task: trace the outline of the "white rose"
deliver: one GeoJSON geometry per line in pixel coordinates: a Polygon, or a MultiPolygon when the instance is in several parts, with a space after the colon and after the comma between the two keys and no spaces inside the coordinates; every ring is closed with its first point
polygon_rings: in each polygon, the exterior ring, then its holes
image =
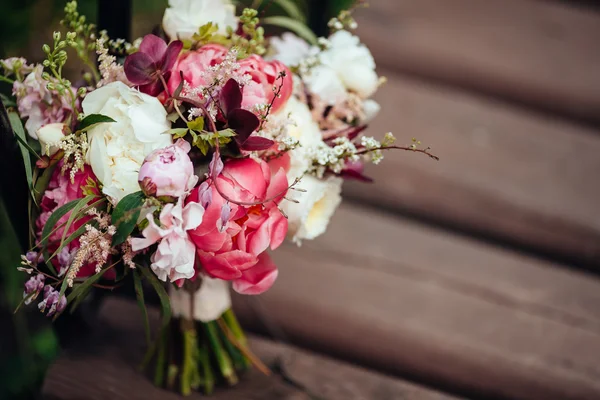
{"type": "Polygon", "coordinates": [[[41,151],[43,155],[53,156],[59,149],[58,147],[51,145],[58,143],[65,135],[67,127],[64,123],[51,123],[45,125],[38,129],[36,134],[39,141],[41,145],[41,151]]]}
{"type": "MultiPolygon", "coordinates": [[[[228,284],[226,281],[203,276],[201,286],[199,290],[195,292],[194,300],[194,312],[193,319],[203,322],[208,322],[216,320],[226,311],[231,307],[231,298],[228,284]]],[[[169,285],[169,294],[172,312],[175,317],[179,317],[190,318],[191,314],[190,293],[183,289],[176,289],[173,285],[169,285]]]]}
{"type": "Polygon", "coordinates": [[[311,69],[309,73],[305,76],[305,80],[311,92],[316,94],[324,100],[331,104],[344,100],[346,95],[340,88],[357,93],[363,99],[370,97],[376,90],[378,86],[378,77],[375,71],[375,62],[368,48],[360,43],[359,38],[344,30],[335,33],[329,37],[329,47],[318,54],[319,65],[311,69]]]}
{"type": "Polygon", "coordinates": [[[116,122],[102,123],[88,131],[89,149],[86,156],[86,162],[91,165],[94,173],[103,186],[103,192],[117,202],[126,195],[140,190],[138,182],[138,171],[146,156],[155,149],[162,148],[172,144],[171,134],[166,133],[170,128],[170,123],[167,119],[167,114],[163,106],[157,98],[142,93],[125,85],[121,82],[113,82],[88,94],[82,102],[82,107],[85,114],[101,114],[113,118],[116,122]]]}
{"type": "Polygon", "coordinates": [[[165,11],[163,19],[163,29],[171,39],[192,39],[193,34],[198,32],[200,27],[210,22],[214,24],[218,24],[219,29],[218,33],[225,34],[229,26],[235,31],[237,27],[237,19],[235,15],[235,6],[228,0],[169,0],[169,6],[165,11]]]}
{"type": "Polygon", "coordinates": [[[308,43],[304,40],[290,32],[284,32],[281,37],[273,37],[269,40],[271,53],[267,58],[271,60],[278,60],[289,66],[296,66],[305,58],[310,54],[311,49],[308,43]]]}
{"type": "Polygon", "coordinates": [[[330,219],[341,202],[341,190],[343,179],[338,177],[329,177],[322,180],[310,175],[305,175],[297,186],[307,191],[306,192],[290,191],[287,196],[295,200],[299,201],[299,203],[285,200],[281,202],[280,206],[288,217],[288,237],[298,244],[305,239],[311,240],[323,234],[326,230],[330,219]]]}

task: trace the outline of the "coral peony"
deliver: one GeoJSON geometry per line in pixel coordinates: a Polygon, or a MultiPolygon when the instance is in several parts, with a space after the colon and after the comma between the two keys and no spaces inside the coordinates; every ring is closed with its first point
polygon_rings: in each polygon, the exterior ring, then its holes
{"type": "Polygon", "coordinates": [[[283,242],[287,233],[287,220],[278,209],[278,204],[286,193],[288,184],[285,172],[282,168],[273,174],[268,163],[248,158],[228,161],[216,181],[219,191],[215,186],[215,181],[210,180],[194,190],[188,198],[188,202],[201,202],[209,197],[203,221],[195,230],[190,231],[190,237],[196,247],[204,272],[213,277],[233,281],[235,290],[241,293],[258,294],[268,289],[275,280],[276,272],[274,265],[268,262],[265,252],[268,248],[275,249],[283,242]],[[219,192],[227,198],[243,205],[228,202],[219,192]],[[205,192],[210,192],[210,196],[206,196],[205,192]]]}

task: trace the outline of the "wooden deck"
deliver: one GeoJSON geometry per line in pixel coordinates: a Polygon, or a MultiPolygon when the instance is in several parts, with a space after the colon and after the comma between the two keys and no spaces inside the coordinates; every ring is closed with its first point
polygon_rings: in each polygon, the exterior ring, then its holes
{"type": "MultiPolygon", "coordinates": [[[[555,0],[373,0],[370,8],[359,11],[359,33],[370,48],[388,82],[377,96],[384,110],[369,129],[374,136],[392,130],[403,143],[415,136],[442,158],[438,163],[413,153],[389,154],[383,164],[368,171],[377,181],[372,187],[357,183],[346,184],[346,199],[324,237],[301,248],[287,245],[273,255],[281,270],[275,288],[260,298],[235,297],[235,307],[248,330],[288,342],[284,345],[265,339],[254,339],[255,350],[268,360],[277,354],[297,354],[289,372],[312,392],[326,399],[448,399],[454,396],[484,399],[600,399],[600,118],[600,11],[555,0]]],[[[102,314],[107,328],[97,333],[93,349],[68,353],[51,369],[44,392],[59,399],[177,398],[153,387],[133,370],[143,345],[129,338],[141,330],[134,304],[111,300],[102,314]],[[121,398],[125,384],[137,389],[121,398]],[[76,385],[70,369],[78,370],[76,385]],[[92,385],[91,396],[82,390],[92,385]]],[[[268,379],[252,374],[237,391],[216,394],[216,399],[301,399],[307,396],[276,378],[268,379]]]]}

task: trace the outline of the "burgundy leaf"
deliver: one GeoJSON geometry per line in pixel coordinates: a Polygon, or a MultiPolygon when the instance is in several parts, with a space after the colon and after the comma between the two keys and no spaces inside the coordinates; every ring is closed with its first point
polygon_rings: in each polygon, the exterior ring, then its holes
{"type": "Polygon", "coordinates": [[[144,53],[154,62],[157,67],[160,67],[163,59],[167,50],[167,45],[164,40],[152,34],[147,34],[143,39],[139,47],[139,53],[144,53]]]}
{"type": "Polygon", "coordinates": [[[235,79],[229,79],[223,87],[220,93],[220,106],[226,117],[231,112],[236,109],[240,109],[242,102],[242,92],[238,83],[235,79]]]}
{"type": "Polygon", "coordinates": [[[241,146],[242,149],[248,151],[256,151],[269,149],[270,147],[274,145],[275,141],[262,137],[256,136],[252,136],[247,139],[241,146]]]}
{"type": "Polygon", "coordinates": [[[235,141],[242,145],[259,126],[260,122],[257,116],[251,112],[240,108],[237,108],[230,111],[228,115],[228,126],[236,132],[235,141]]]}
{"type": "Polygon", "coordinates": [[[129,55],[126,59],[124,65],[124,70],[128,80],[136,85],[144,85],[150,83],[155,79],[154,74],[156,69],[154,63],[150,57],[144,53],[139,52],[129,55]]]}
{"type": "Polygon", "coordinates": [[[166,50],[166,52],[163,57],[161,69],[163,72],[167,72],[171,70],[176,62],[177,58],[183,47],[183,42],[179,40],[171,42],[166,50]]]}
{"type": "Polygon", "coordinates": [[[161,81],[159,80],[155,80],[147,84],[139,86],[139,90],[143,93],[147,94],[151,96],[158,96],[163,90],[163,85],[161,81]]]}

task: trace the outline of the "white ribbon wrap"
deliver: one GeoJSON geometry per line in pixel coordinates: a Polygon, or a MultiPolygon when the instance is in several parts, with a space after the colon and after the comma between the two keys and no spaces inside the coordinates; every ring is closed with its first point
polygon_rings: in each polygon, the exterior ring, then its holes
{"type": "MultiPolygon", "coordinates": [[[[208,322],[216,320],[227,310],[231,307],[231,299],[228,282],[220,279],[215,279],[205,276],[202,279],[202,284],[199,290],[195,292],[194,299],[194,312],[193,319],[203,322],[208,322]]],[[[169,294],[171,305],[172,313],[174,317],[190,318],[191,312],[190,295],[188,291],[169,285],[169,294]]]]}

